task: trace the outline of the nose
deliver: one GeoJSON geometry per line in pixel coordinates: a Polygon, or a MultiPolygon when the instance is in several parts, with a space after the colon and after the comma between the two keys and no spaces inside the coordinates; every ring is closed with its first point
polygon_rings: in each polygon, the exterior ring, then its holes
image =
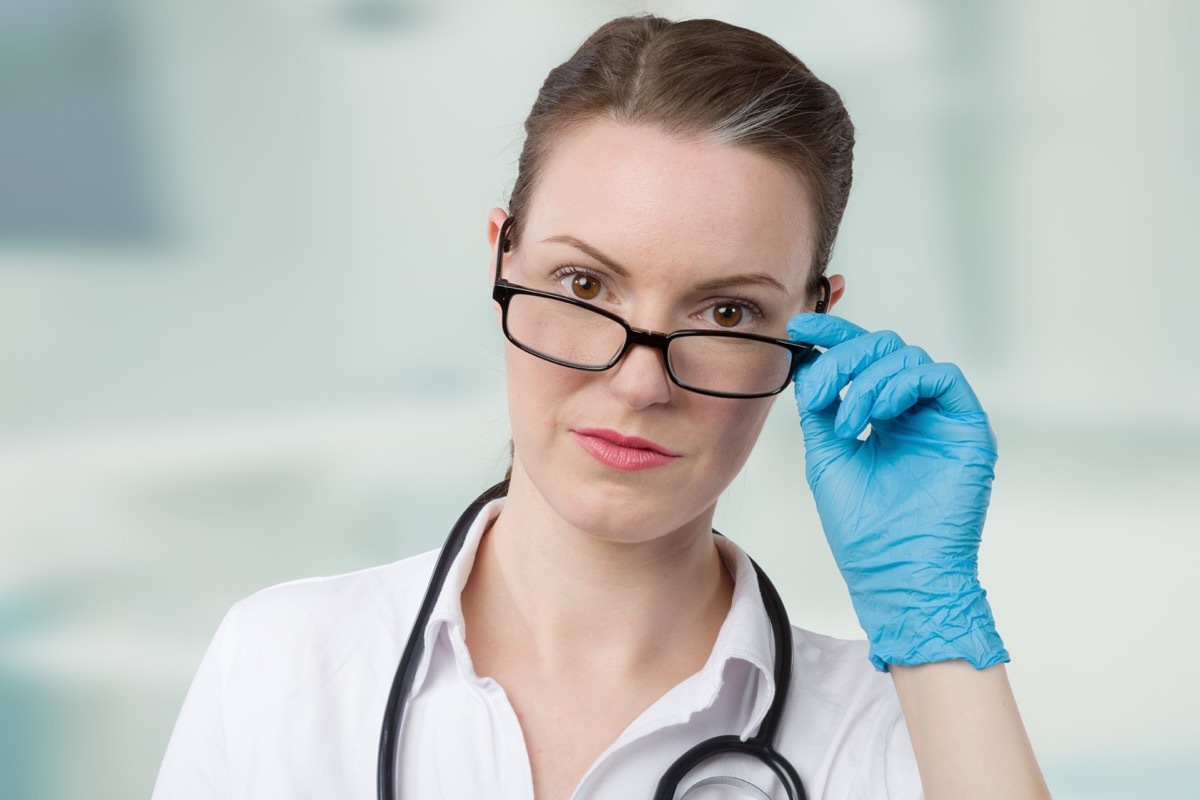
{"type": "Polygon", "coordinates": [[[666,402],[670,399],[673,388],[666,369],[665,354],[655,347],[637,344],[632,344],[618,364],[609,371],[609,387],[629,407],[635,410],[666,402]]]}

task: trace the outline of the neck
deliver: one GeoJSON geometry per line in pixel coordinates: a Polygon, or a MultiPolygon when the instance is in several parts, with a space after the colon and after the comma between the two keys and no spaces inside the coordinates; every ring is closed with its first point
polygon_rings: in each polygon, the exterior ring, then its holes
{"type": "Polygon", "coordinates": [[[551,508],[522,473],[515,473],[504,509],[481,541],[463,599],[472,654],[518,652],[551,669],[605,668],[633,672],[655,665],[673,665],[672,671],[687,675],[702,667],[732,601],[732,580],[723,566],[711,534],[712,507],[676,531],[642,532],[621,541],[576,527],[551,508]]]}

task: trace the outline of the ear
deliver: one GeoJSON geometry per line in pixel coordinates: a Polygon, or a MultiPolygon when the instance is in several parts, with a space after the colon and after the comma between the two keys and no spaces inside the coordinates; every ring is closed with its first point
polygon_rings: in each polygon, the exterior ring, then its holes
{"type": "MultiPolygon", "coordinates": [[[[508,215],[504,209],[496,207],[489,212],[487,220],[486,233],[489,245],[490,257],[487,264],[487,283],[489,294],[495,277],[495,267],[499,242],[499,236],[501,228],[508,215]]],[[[499,304],[493,302],[499,323],[501,311],[499,304]]]]}
{"type": "Polygon", "coordinates": [[[831,311],[844,293],[845,289],[845,281],[844,276],[838,274],[827,276],[831,288],[831,292],[827,312],[831,311]]]}
{"type": "Polygon", "coordinates": [[[500,230],[508,215],[504,209],[497,207],[489,211],[486,228],[486,233],[491,253],[489,268],[489,286],[494,277],[494,272],[496,252],[500,230]]]}

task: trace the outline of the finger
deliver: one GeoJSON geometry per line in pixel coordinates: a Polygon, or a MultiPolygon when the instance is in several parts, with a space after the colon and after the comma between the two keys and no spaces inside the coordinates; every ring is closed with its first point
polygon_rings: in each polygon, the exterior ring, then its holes
{"type": "Polygon", "coordinates": [[[833,404],[825,408],[816,410],[800,409],[800,420],[804,437],[806,472],[810,485],[815,483],[830,462],[848,455],[858,444],[857,440],[848,440],[835,434],[834,425],[839,403],[836,399],[833,404]]]}
{"type": "Polygon", "coordinates": [[[797,372],[796,383],[799,398],[803,399],[802,408],[813,409],[825,407],[858,375],[872,364],[906,346],[904,341],[891,330],[862,334],[853,339],[832,347],[797,372]]]}
{"type": "Polygon", "coordinates": [[[933,401],[947,414],[958,416],[984,413],[978,399],[958,367],[950,363],[931,363],[917,366],[893,376],[879,391],[870,413],[870,418],[883,420],[895,418],[921,401],[933,401]]]}
{"type": "Polygon", "coordinates": [[[800,314],[791,318],[787,325],[788,337],[793,341],[814,345],[824,348],[830,348],[866,333],[866,330],[840,317],[828,314],[809,313],[800,314]]]}
{"type": "Polygon", "coordinates": [[[843,398],[834,425],[836,433],[843,437],[857,437],[866,427],[881,390],[890,384],[892,378],[910,368],[933,362],[923,349],[909,345],[893,352],[866,366],[854,379],[843,398]]]}
{"type": "Polygon", "coordinates": [[[834,431],[834,423],[840,403],[836,398],[833,403],[822,409],[811,410],[803,408],[799,408],[801,425],[804,436],[804,442],[806,450],[816,447],[820,447],[833,443],[839,442],[840,438],[834,431]]]}

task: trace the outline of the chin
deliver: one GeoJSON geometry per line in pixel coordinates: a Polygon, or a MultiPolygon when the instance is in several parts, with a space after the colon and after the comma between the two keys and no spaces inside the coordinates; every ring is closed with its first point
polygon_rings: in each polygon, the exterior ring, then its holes
{"type": "Polygon", "coordinates": [[[712,493],[711,499],[684,476],[674,477],[663,474],[660,480],[654,474],[658,469],[640,472],[619,472],[597,479],[593,476],[568,477],[564,474],[525,476],[531,487],[554,514],[573,527],[600,540],[631,544],[650,541],[669,535],[695,522],[706,515],[710,517],[720,492],[712,493]]]}

